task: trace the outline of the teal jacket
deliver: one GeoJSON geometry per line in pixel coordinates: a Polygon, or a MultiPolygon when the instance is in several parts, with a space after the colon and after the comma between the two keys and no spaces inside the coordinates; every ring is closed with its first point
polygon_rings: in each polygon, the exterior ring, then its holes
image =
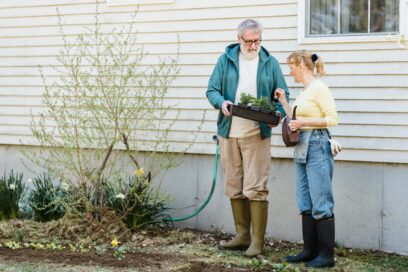
{"type": "MultiPolygon", "coordinates": [[[[221,110],[221,107],[224,101],[228,100],[234,103],[239,79],[239,62],[240,44],[231,44],[226,49],[225,53],[220,56],[209,80],[208,87],[206,95],[211,105],[216,109],[220,109],[218,117],[217,124],[218,130],[217,134],[227,139],[231,125],[232,119],[224,115],[221,110]]],[[[289,101],[289,92],[283,75],[278,62],[275,58],[271,56],[265,48],[261,47],[259,55],[259,60],[257,76],[257,98],[264,97],[269,97],[273,102],[275,89],[280,88],[285,90],[287,101],[289,101]]],[[[260,123],[261,136],[263,139],[271,137],[271,128],[265,123],[260,123]]],[[[285,115],[282,105],[278,101],[276,110],[280,111],[283,119],[285,115]]]]}

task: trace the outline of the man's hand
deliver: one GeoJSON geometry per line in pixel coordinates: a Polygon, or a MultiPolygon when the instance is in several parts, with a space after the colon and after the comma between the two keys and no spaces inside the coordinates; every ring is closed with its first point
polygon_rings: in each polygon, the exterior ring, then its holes
{"type": "Polygon", "coordinates": [[[234,104],[230,101],[227,100],[223,102],[221,109],[222,111],[225,116],[230,116],[231,114],[228,110],[228,108],[227,108],[229,104],[234,104]]]}

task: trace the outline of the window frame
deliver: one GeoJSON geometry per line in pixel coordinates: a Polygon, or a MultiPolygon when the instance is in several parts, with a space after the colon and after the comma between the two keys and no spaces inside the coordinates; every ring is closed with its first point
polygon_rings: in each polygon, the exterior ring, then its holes
{"type": "MultiPolygon", "coordinates": [[[[307,21],[306,23],[307,13],[306,8],[307,8],[305,0],[298,0],[298,44],[319,43],[325,43],[348,42],[366,42],[385,41],[389,33],[375,35],[362,33],[363,34],[341,35],[320,37],[306,37],[306,29],[307,21]]],[[[404,37],[408,37],[408,0],[399,0],[399,29],[396,33],[404,35],[404,37]]]]}
{"type": "Polygon", "coordinates": [[[117,6],[136,5],[143,5],[162,4],[170,4],[174,3],[174,0],[107,0],[107,6],[117,6]]]}

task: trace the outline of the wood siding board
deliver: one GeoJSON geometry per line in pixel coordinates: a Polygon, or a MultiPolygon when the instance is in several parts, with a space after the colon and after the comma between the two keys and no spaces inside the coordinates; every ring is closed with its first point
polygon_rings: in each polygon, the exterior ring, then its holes
{"type": "MultiPolygon", "coordinates": [[[[211,154],[215,151],[211,138],[216,130],[217,111],[212,108],[205,97],[208,80],[217,59],[227,45],[236,41],[236,27],[243,18],[254,17],[264,24],[263,44],[280,62],[291,91],[292,101],[302,89],[290,78],[286,58],[290,52],[298,49],[297,38],[297,0],[259,0],[255,1],[237,0],[232,1],[220,0],[195,1],[178,0],[172,4],[140,5],[136,20],[138,31],[138,47],[142,42],[150,55],[141,63],[141,67],[156,64],[158,56],[175,56],[179,45],[181,74],[170,89],[165,104],[174,107],[165,117],[165,123],[171,123],[179,112],[179,119],[171,130],[170,139],[176,150],[182,150],[192,139],[191,131],[195,131],[206,109],[205,123],[190,153],[211,154]]],[[[368,42],[302,45],[302,48],[316,51],[325,61],[328,75],[323,79],[331,88],[339,112],[340,126],[332,129],[332,133],[343,143],[344,151],[335,159],[343,160],[408,163],[408,50],[398,48],[394,42],[384,40],[383,42],[368,42]]],[[[12,1],[0,2],[0,144],[18,144],[33,142],[29,126],[32,113],[35,119],[46,108],[41,104],[43,87],[37,65],[42,66],[48,81],[58,80],[58,75],[49,65],[58,65],[55,58],[62,46],[61,37],[58,31],[57,7],[63,16],[65,33],[70,37],[83,32],[83,26],[91,27],[95,8],[93,1],[79,0],[74,2],[65,0],[58,1],[44,0],[32,1],[26,0],[12,1]]],[[[132,6],[108,7],[103,0],[100,6],[102,28],[106,31],[126,24],[136,7],[132,6]]],[[[293,149],[283,148],[279,126],[273,129],[272,144],[272,156],[286,158],[293,157],[293,149]]],[[[144,131],[143,136],[147,142],[154,132],[144,131]]]]}

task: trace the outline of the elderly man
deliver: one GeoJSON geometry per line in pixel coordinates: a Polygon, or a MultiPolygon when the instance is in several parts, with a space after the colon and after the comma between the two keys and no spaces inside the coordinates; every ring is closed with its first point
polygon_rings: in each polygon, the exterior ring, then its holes
{"type": "MultiPolygon", "coordinates": [[[[230,115],[227,105],[239,102],[242,93],[249,93],[258,98],[266,97],[272,101],[275,89],[280,88],[285,90],[288,100],[289,94],[285,80],[277,60],[269,54],[267,50],[261,46],[262,38],[262,27],[260,23],[251,19],[246,19],[238,27],[238,43],[227,46],[225,53],[220,56],[209,81],[208,88],[206,94],[211,105],[220,110],[217,122],[220,147],[221,161],[226,176],[225,193],[230,199],[236,231],[236,235],[230,242],[220,242],[220,249],[239,250],[246,249],[245,255],[252,257],[263,253],[264,239],[268,215],[268,183],[270,167],[270,159],[271,149],[270,144],[271,128],[266,124],[230,115]],[[252,225],[252,236],[250,231],[252,225]]],[[[284,116],[284,111],[281,105],[277,102],[279,111],[284,116]]]]}

